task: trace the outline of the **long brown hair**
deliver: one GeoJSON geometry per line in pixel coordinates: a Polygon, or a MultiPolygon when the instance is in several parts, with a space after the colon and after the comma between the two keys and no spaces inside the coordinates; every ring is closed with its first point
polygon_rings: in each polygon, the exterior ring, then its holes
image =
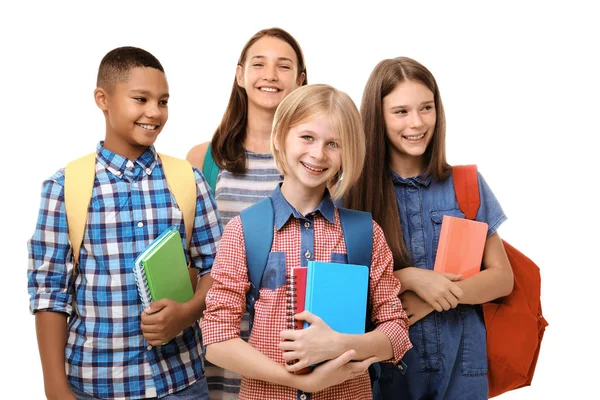
{"type": "MultiPolygon", "coordinates": [[[[245,173],[247,168],[246,163],[246,153],[243,145],[246,137],[248,99],[245,89],[239,86],[235,77],[229,101],[221,122],[215,132],[211,141],[212,154],[216,163],[220,168],[228,170],[233,173],[245,173]]],[[[307,85],[307,73],[303,54],[300,46],[293,36],[281,28],[274,27],[262,30],[258,32],[250,38],[243,48],[238,61],[238,66],[244,66],[248,49],[257,41],[266,36],[275,37],[289,44],[295,52],[298,62],[298,78],[304,73],[303,85],[307,85]]]]}
{"type": "Polygon", "coordinates": [[[410,265],[411,258],[403,237],[396,197],[391,175],[391,161],[382,104],[384,98],[395,89],[397,85],[407,80],[421,83],[431,90],[434,95],[436,114],[436,124],[431,142],[425,152],[426,167],[424,174],[439,182],[447,179],[451,171],[450,165],[446,162],[445,145],[445,133],[446,127],[444,110],[438,86],[430,71],[415,60],[405,57],[382,60],[372,72],[365,87],[361,104],[361,113],[366,139],[366,158],[362,174],[357,184],[353,186],[346,199],[347,207],[371,212],[375,221],[382,227],[388,244],[393,253],[395,269],[403,268],[410,265]]]}

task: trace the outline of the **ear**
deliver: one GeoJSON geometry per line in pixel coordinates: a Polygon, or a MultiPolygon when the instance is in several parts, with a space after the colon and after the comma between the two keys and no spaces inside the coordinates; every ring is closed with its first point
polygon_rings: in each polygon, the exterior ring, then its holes
{"type": "Polygon", "coordinates": [[[95,89],[94,94],[94,99],[96,103],[97,106],[103,111],[107,111],[108,109],[108,95],[105,89],[99,87],[95,89]]]}
{"type": "Polygon", "coordinates": [[[304,72],[302,72],[298,78],[297,81],[297,86],[300,87],[304,83],[306,76],[304,72]]]}
{"type": "Polygon", "coordinates": [[[243,88],[245,87],[244,78],[244,71],[242,66],[240,65],[238,65],[236,69],[236,81],[239,87],[243,88]]]}

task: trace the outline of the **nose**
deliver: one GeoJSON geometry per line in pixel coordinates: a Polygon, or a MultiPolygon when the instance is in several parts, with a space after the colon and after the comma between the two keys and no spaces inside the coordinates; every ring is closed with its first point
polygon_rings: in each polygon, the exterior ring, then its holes
{"type": "Polygon", "coordinates": [[[417,128],[423,126],[423,121],[421,116],[419,112],[413,112],[410,118],[410,127],[413,128],[417,128]]]}
{"type": "Polygon", "coordinates": [[[148,102],[145,109],[145,115],[149,118],[156,118],[160,117],[161,113],[161,111],[158,105],[150,102],[148,102]]]}
{"type": "Polygon", "coordinates": [[[275,65],[269,65],[265,67],[263,79],[267,80],[268,81],[277,81],[278,79],[277,70],[277,66],[275,65]]]}
{"type": "Polygon", "coordinates": [[[315,144],[311,149],[310,154],[311,158],[315,159],[316,160],[323,160],[325,157],[325,151],[324,146],[322,146],[317,143],[315,143],[315,144]]]}

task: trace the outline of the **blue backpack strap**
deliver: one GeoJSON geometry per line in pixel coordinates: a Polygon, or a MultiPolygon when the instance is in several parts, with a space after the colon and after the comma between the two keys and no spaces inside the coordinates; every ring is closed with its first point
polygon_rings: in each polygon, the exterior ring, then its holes
{"type": "Polygon", "coordinates": [[[248,274],[248,278],[250,283],[250,287],[246,297],[246,309],[250,315],[250,330],[252,329],[254,313],[254,303],[258,298],[262,279],[266,266],[273,240],[274,220],[274,211],[270,197],[267,197],[257,203],[247,208],[240,213],[244,236],[248,274]]]}
{"type": "MultiPolygon", "coordinates": [[[[372,259],[373,233],[372,213],[338,207],[347,252],[348,264],[365,265],[370,269],[372,259]]],[[[367,317],[365,331],[368,332],[374,329],[371,319],[367,317]]],[[[371,304],[368,300],[367,309],[367,314],[371,316],[371,304]]]]}
{"type": "Polygon", "coordinates": [[[364,265],[370,268],[372,257],[372,246],[373,228],[372,215],[367,212],[342,208],[338,208],[347,251],[348,263],[351,264],[364,265]]]}
{"type": "Polygon", "coordinates": [[[202,172],[208,184],[212,190],[214,195],[216,188],[216,183],[220,169],[213,159],[211,145],[210,143],[206,152],[202,169],[202,172]]]}

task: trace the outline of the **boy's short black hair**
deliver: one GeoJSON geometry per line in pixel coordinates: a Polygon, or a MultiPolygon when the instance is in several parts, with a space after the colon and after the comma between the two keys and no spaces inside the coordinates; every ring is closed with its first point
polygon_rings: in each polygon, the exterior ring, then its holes
{"type": "Polygon", "coordinates": [[[126,81],[129,77],[129,71],[134,68],[139,67],[149,67],[157,69],[164,73],[164,69],[158,59],[148,52],[139,48],[127,46],[128,47],[120,47],[112,50],[105,55],[100,63],[97,80],[97,87],[110,89],[115,83],[126,81]]]}

